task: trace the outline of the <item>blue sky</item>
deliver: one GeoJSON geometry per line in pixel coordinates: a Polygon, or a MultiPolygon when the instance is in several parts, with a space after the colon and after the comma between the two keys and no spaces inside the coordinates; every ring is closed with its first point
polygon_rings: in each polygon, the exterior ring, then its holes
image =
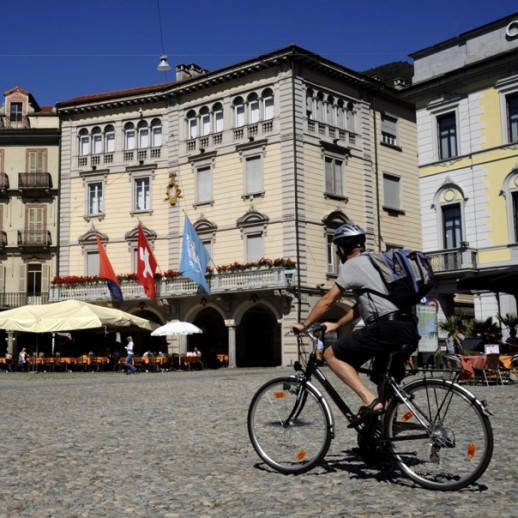
{"type": "Polygon", "coordinates": [[[150,85],[174,80],[174,65],[195,63],[206,69],[212,70],[287,46],[293,43],[352,69],[360,71],[394,61],[410,60],[409,54],[514,13],[518,13],[518,3],[514,0],[399,0],[393,3],[382,0],[160,0],[160,14],[157,0],[20,0],[16,2],[5,2],[0,12],[2,20],[0,55],[0,85],[2,92],[14,86],[20,86],[30,91],[41,106],[79,96],[150,85]],[[172,71],[167,73],[156,71],[162,49],[162,40],[172,71]]]}

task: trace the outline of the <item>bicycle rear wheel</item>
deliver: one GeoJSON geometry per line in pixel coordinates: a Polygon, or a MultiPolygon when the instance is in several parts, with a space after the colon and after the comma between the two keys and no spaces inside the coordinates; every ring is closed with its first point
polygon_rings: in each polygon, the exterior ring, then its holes
{"type": "Polygon", "coordinates": [[[262,460],[272,468],[282,473],[300,473],[308,471],[321,462],[329,449],[332,437],[331,417],[318,392],[310,386],[304,385],[297,379],[286,377],[271,380],[261,387],[254,396],[250,404],[247,421],[249,437],[254,448],[262,460]]]}
{"type": "Polygon", "coordinates": [[[463,388],[448,381],[436,379],[416,380],[403,388],[417,412],[413,412],[404,403],[394,400],[389,407],[384,420],[385,436],[389,441],[397,462],[403,471],[413,480],[422,486],[431,489],[448,491],[461,489],[476,481],[485,471],[491,459],[493,450],[493,437],[491,425],[487,414],[473,395],[463,388]]]}

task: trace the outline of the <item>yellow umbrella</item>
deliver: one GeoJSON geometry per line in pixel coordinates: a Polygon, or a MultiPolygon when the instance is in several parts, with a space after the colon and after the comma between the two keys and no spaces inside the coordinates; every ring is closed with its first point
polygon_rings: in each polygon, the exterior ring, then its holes
{"type": "Polygon", "coordinates": [[[122,327],[137,326],[144,329],[153,330],[158,327],[158,324],[118,309],[99,306],[76,300],[69,300],[45,305],[28,305],[5,311],[0,312],[0,329],[10,331],[40,333],[57,332],[98,328],[105,326],[110,327],[122,327]]]}

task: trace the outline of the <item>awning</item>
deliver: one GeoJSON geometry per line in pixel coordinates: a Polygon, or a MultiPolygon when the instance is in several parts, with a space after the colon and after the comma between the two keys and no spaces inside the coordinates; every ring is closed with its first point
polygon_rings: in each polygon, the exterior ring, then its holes
{"type": "Polygon", "coordinates": [[[518,296],[518,265],[513,265],[508,267],[489,270],[483,270],[459,280],[457,283],[457,289],[460,291],[489,291],[497,293],[504,293],[518,296]]]}

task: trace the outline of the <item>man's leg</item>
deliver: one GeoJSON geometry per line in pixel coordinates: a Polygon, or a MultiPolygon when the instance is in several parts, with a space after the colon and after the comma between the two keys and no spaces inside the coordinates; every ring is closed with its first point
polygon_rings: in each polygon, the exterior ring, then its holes
{"type": "MultiPolygon", "coordinates": [[[[324,353],[324,357],[328,365],[335,374],[360,397],[363,406],[368,406],[377,398],[369,389],[361,379],[355,368],[343,361],[336,358],[332,347],[327,347],[324,353]]],[[[382,408],[381,404],[376,405],[375,409],[382,408]]]]}

